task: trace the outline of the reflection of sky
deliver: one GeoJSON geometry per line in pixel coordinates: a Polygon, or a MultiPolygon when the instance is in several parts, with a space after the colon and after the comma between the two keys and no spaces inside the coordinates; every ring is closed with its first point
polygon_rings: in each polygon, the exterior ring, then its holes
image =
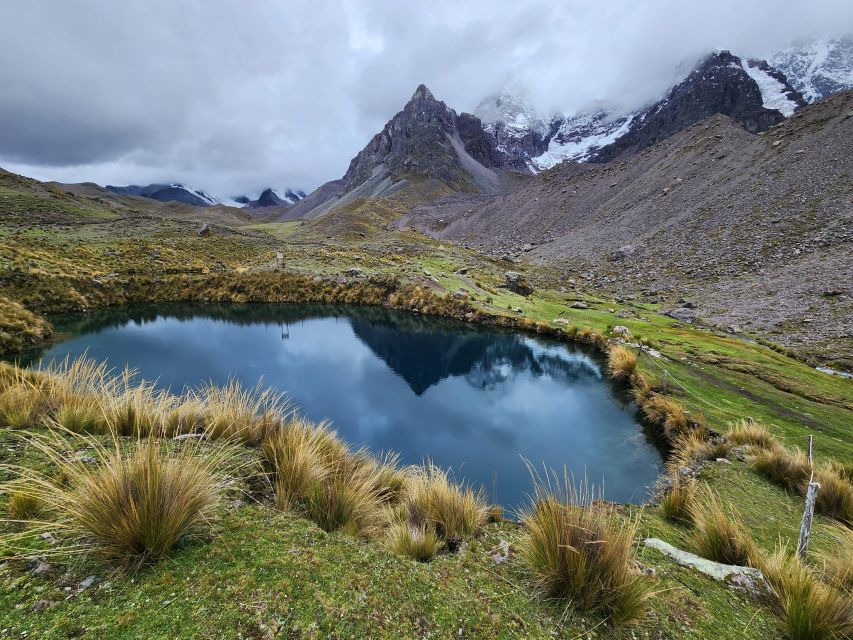
{"type": "MultiPolygon", "coordinates": [[[[416,463],[428,457],[463,478],[496,491],[496,500],[511,508],[520,504],[531,484],[522,457],[537,466],[566,467],[578,478],[586,474],[595,485],[604,484],[607,498],[620,501],[641,500],[656,476],[661,459],[627,409],[620,407],[593,360],[560,346],[505,334],[479,334],[480,355],[465,375],[443,375],[417,396],[407,382],[354,333],[349,319],[327,317],[289,325],[289,339],[282,340],[278,324],[237,324],[201,317],[189,321],[162,317],[153,322],[132,323],[75,338],[56,346],[44,356],[48,359],[88,351],[89,356],[118,368],[130,364],[146,379],[158,379],[161,386],[177,390],[209,380],[222,385],[231,375],[252,386],[263,376],[264,383],[287,392],[307,416],[315,420],[330,418],[343,438],[353,444],[400,452],[404,463],[416,463]],[[533,372],[527,361],[538,365],[533,372]]],[[[417,356],[406,350],[395,352],[394,333],[379,331],[371,339],[388,340],[379,351],[394,354],[396,369],[418,370],[417,356]]],[[[448,335],[448,345],[458,338],[448,335]]]]}

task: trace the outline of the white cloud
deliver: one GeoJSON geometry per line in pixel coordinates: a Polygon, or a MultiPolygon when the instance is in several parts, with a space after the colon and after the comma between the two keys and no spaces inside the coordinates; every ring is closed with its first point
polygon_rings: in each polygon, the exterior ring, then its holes
{"type": "Polygon", "coordinates": [[[818,0],[808,3],[780,3],[776,0],[694,2],[613,0],[607,3],[500,0],[465,2],[442,0],[427,3],[369,2],[322,0],[284,2],[208,0],[201,2],[82,0],[70,3],[41,0],[10,0],[0,5],[4,36],[0,41],[0,165],[38,178],[120,184],[178,180],[225,195],[256,191],[269,184],[309,189],[343,174],[351,158],[398,109],[421,81],[456,110],[471,110],[482,97],[509,82],[525,86],[540,110],[573,110],[599,100],[626,109],[661,94],[702,53],[719,46],[746,55],[766,56],[796,36],[830,33],[838,25],[853,25],[853,5],[847,0],[818,0]]]}

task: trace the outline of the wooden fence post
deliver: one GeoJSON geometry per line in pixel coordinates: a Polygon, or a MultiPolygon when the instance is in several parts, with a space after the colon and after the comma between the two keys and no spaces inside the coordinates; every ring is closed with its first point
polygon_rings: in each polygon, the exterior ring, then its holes
{"type": "Polygon", "coordinates": [[[801,560],[805,560],[806,557],[814,511],[816,496],[817,492],[820,487],[820,483],[809,481],[805,502],[805,506],[797,548],[797,554],[801,560]]]}

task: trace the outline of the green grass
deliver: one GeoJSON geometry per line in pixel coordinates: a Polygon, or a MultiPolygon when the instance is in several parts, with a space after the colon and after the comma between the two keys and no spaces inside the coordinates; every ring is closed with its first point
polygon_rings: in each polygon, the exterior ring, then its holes
{"type": "MultiPolygon", "coordinates": [[[[604,299],[582,286],[560,293],[560,281],[544,268],[502,262],[415,234],[382,229],[403,204],[391,201],[372,212],[364,202],[353,207],[354,222],[332,238],[314,223],[244,223],[203,238],[197,235],[201,211],[126,208],[46,190],[29,181],[6,177],[0,186],[0,279],[4,298],[23,305],[0,322],[0,350],[15,351],[49,333],[44,314],[122,304],[159,302],[288,300],[381,304],[388,301],[364,284],[334,285],[334,280],[352,266],[376,277],[392,276],[443,296],[463,287],[472,294],[471,309],[495,316],[558,328],[555,319],[602,332],[621,324],[663,353],[659,360],[643,353],[636,369],[660,388],[668,371],[667,392],[693,414],[703,414],[710,429],[724,433],[729,423],[751,415],[785,445],[805,447],[807,435],[815,436],[816,461],[853,462],[853,381],[821,374],[805,363],[746,339],[673,322],[654,305],[604,299]],[[526,298],[502,288],[505,270],[522,271],[537,290],[526,298]],[[278,250],[284,254],[284,271],[268,271],[278,250]],[[585,301],[589,309],[572,309],[574,301],[585,301]]],[[[33,578],[22,561],[9,559],[10,549],[0,550],[0,631],[7,636],[132,638],[187,637],[458,637],[537,638],[618,637],[597,614],[579,614],[562,603],[539,598],[516,553],[522,530],[511,522],[483,525],[481,533],[454,555],[441,553],[428,564],[398,556],[379,541],[367,542],[341,532],[327,534],[308,519],[271,509],[271,496],[265,504],[248,503],[223,515],[215,539],[181,543],[168,559],[135,573],[117,573],[86,558],[61,561],[52,577],[33,578]],[[498,565],[492,558],[502,539],[510,544],[510,560],[498,565]],[[78,583],[92,573],[103,581],[78,594],[78,583]],[[55,604],[37,614],[30,609],[41,599],[55,604]]],[[[640,545],[637,550],[640,563],[655,570],[648,618],[634,631],[635,637],[778,638],[780,620],[773,611],[640,545]]],[[[698,478],[738,511],[760,551],[771,553],[780,538],[793,545],[799,528],[803,499],[772,484],[742,462],[707,464],[698,478]]],[[[667,520],[658,509],[625,507],[626,515],[639,517],[638,539],[653,535],[696,553],[691,527],[667,520]]],[[[39,466],[38,456],[8,431],[0,428],[0,463],[39,466]]],[[[818,514],[810,547],[814,553],[833,550],[833,522],[818,514]]],[[[436,305],[437,312],[459,309],[436,305]]]]}

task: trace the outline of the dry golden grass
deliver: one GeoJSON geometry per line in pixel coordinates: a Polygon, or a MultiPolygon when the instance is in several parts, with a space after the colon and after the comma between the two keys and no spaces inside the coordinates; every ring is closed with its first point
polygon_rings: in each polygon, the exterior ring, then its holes
{"type": "MultiPolygon", "coordinates": [[[[821,485],[817,492],[815,508],[817,512],[836,519],[853,527],[853,485],[841,476],[830,466],[823,465],[814,472],[814,478],[821,485]]],[[[804,484],[800,489],[801,493],[805,493],[806,487],[804,484]]]]}
{"type": "Polygon", "coordinates": [[[23,429],[37,426],[45,410],[45,399],[42,393],[27,380],[7,386],[0,394],[0,427],[6,427],[14,429],[23,429]]]}
{"type": "Polygon", "coordinates": [[[716,495],[708,490],[692,502],[691,517],[695,526],[693,541],[698,553],[707,559],[726,564],[748,566],[754,563],[758,557],[758,550],[748,531],[744,526],[736,513],[729,514],[722,507],[716,495]]]}
{"type": "Polygon", "coordinates": [[[783,447],[777,447],[758,451],[751,464],[754,469],[772,482],[793,493],[799,493],[804,482],[808,481],[812,470],[807,457],[800,449],[789,450],[783,447]]]}
{"type": "Polygon", "coordinates": [[[696,482],[693,480],[683,480],[680,476],[676,475],[673,479],[673,483],[668,492],[662,497],[660,505],[661,510],[666,518],[684,524],[692,523],[693,511],[695,507],[696,493],[696,482]]]}
{"type": "Polygon", "coordinates": [[[6,508],[11,519],[20,521],[29,520],[35,520],[44,513],[45,506],[41,499],[35,494],[28,491],[24,487],[20,487],[10,491],[6,508]]]}
{"type": "Polygon", "coordinates": [[[627,380],[633,375],[636,369],[637,359],[637,354],[621,345],[615,345],[608,350],[608,371],[611,377],[620,380],[627,380]]]}
{"type": "Polygon", "coordinates": [[[650,592],[634,568],[634,543],[637,521],[616,521],[613,516],[593,506],[591,496],[584,490],[578,491],[564,478],[563,484],[554,489],[551,482],[545,483],[535,480],[535,499],[528,511],[521,516],[525,531],[519,543],[519,555],[526,568],[532,575],[539,589],[549,596],[563,599],[581,611],[596,610],[604,614],[610,623],[617,626],[634,622],[644,617],[650,592]]]}
{"type": "Polygon", "coordinates": [[[224,387],[209,385],[203,388],[200,393],[204,404],[206,419],[212,438],[234,438],[250,446],[257,446],[262,442],[265,436],[280,425],[283,416],[288,415],[289,411],[287,404],[282,395],[269,388],[264,388],[259,384],[252,389],[245,388],[236,380],[230,380],[224,387]]]}
{"type": "Polygon", "coordinates": [[[832,526],[831,533],[834,543],[831,549],[818,551],[816,555],[818,561],[823,567],[823,573],[828,583],[848,593],[853,595],[853,530],[844,525],[836,524],[832,526]]]}
{"type": "Polygon", "coordinates": [[[761,569],[774,590],[780,606],[787,636],[793,640],[839,640],[853,636],[853,599],[848,595],[820,582],[809,567],[805,565],[793,554],[788,553],[787,549],[781,547],[771,556],[761,562],[761,569]]]}
{"type": "Polygon", "coordinates": [[[297,509],[306,498],[312,486],[325,481],[331,472],[318,438],[312,432],[313,426],[299,420],[290,422],[268,435],[261,445],[262,454],[273,470],[273,479],[276,507],[283,510],[297,509]]]}
{"type": "Polygon", "coordinates": [[[674,438],[672,444],[672,452],[668,464],[671,470],[676,471],[679,466],[690,466],[706,460],[714,460],[727,457],[731,451],[732,445],[726,441],[706,439],[703,432],[693,430],[677,434],[674,438]]]}
{"type": "Polygon", "coordinates": [[[662,426],[665,437],[672,442],[679,434],[685,433],[692,428],[691,419],[680,403],[675,400],[658,393],[651,393],[643,401],[640,406],[647,418],[653,423],[662,426]]]}
{"type": "Polygon", "coordinates": [[[420,562],[428,562],[438,553],[444,543],[434,530],[424,524],[418,526],[412,525],[407,522],[398,522],[392,524],[387,532],[386,545],[394,553],[411,558],[420,562]]]}
{"type": "Polygon", "coordinates": [[[433,528],[438,536],[446,542],[449,549],[453,550],[463,538],[475,535],[487,519],[487,507],[482,491],[475,491],[471,488],[451,481],[446,471],[429,462],[412,471],[406,483],[400,511],[402,519],[417,527],[424,524],[433,528]]]}
{"type": "Polygon", "coordinates": [[[17,469],[21,476],[17,482],[26,486],[28,493],[43,504],[48,517],[28,528],[22,533],[5,536],[4,543],[14,544],[17,539],[33,536],[45,530],[62,532],[72,545],[55,547],[54,553],[93,552],[107,560],[132,564],[154,561],[168,555],[180,541],[210,531],[223,495],[224,477],[238,468],[238,451],[228,442],[211,443],[194,440],[176,448],[155,437],[131,440],[115,438],[106,446],[92,436],[74,434],[55,425],[47,433],[31,436],[28,442],[54,466],[58,473],[47,475],[28,469],[17,469]],[[92,465],[76,457],[67,458],[68,446],[89,448],[98,462],[92,465]]]}
{"type": "Polygon", "coordinates": [[[730,442],[735,445],[747,445],[757,449],[772,450],[779,447],[779,443],[764,425],[749,419],[743,419],[735,422],[730,425],[725,437],[730,442]]]}
{"type": "Polygon", "coordinates": [[[314,425],[301,419],[293,419],[267,434],[261,446],[262,453],[272,471],[273,483],[277,508],[295,511],[312,520],[326,531],[342,531],[364,537],[379,536],[387,522],[386,504],[394,500],[401,484],[395,456],[388,456],[378,461],[363,450],[352,452],[325,423],[314,425]]]}
{"type": "Polygon", "coordinates": [[[387,519],[382,500],[377,489],[377,479],[374,471],[368,465],[358,467],[353,473],[345,473],[343,469],[332,469],[328,478],[311,484],[308,489],[304,507],[306,515],[325,531],[330,532],[340,530],[346,533],[362,537],[374,537],[382,531],[387,519]]]}

